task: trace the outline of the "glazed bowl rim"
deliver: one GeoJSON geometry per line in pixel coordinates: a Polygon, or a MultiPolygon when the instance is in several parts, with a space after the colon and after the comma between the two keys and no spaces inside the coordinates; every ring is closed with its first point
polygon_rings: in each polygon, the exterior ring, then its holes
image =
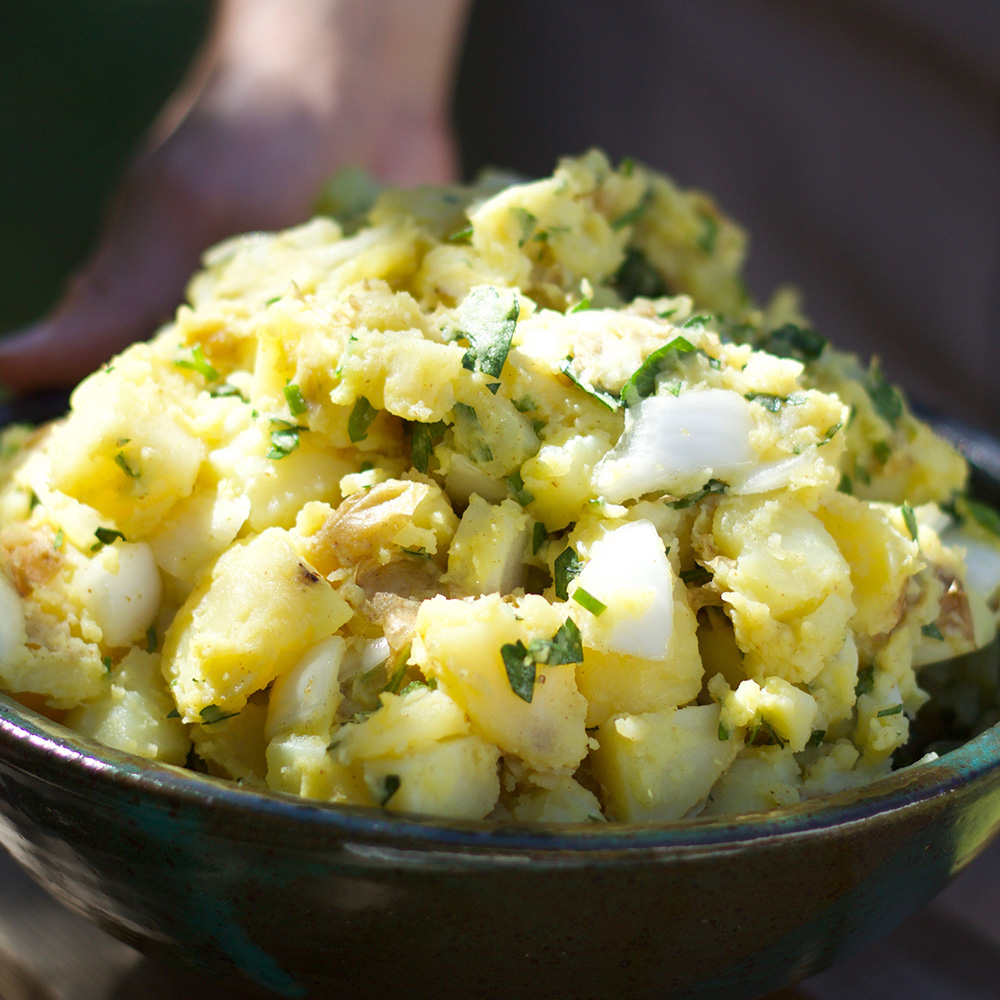
{"type": "Polygon", "coordinates": [[[558,823],[452,819],[390,812],[378,807],[354,806],[307,799],[292,794],[251,787],[121,751],[77,733],[0,693],[0,770],[14,768],[82,795],[92,787],[100,794],[140,795],[152,807],[168,810],[209,808],[244,822],[255,821],[271,828],[286,826],[320,838],[327,837],[438,850],[482,852],[602,853],[631,858],[640,853],[690,849],[732,850],[765,839],[815,835],[932,804],[1000,774],[1000,722],[957,747],[931,760],[923,759],[866,784],[764,812],[641,823],[558,823]]]}

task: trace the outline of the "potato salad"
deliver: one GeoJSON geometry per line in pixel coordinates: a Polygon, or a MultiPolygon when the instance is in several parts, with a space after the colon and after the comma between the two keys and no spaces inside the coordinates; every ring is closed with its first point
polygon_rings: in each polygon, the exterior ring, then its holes
{"type": "Polygon", "coordinates": [[[807,322],[791,292],[756,306],[740,278],[747,237],[710,199],[628,160],[615,167],[598,151],[561,162],[552,177],[524,183],[489,175],[473,186],[382,191],[354,176],[332,181],[315,220],[286,232],[244,235],[211,249],[175,318],[151,342],[134,345],[77,387],[67,416],[41,428],[9,427],[0,439],[0,686],[23,703],[108,746],[258,787],[331,802],[443,817],[523,821],[640,822],[771,809],[884,777],[925,698],[921,669],[990,644],[996,632],[1000,555],[997,514],[965,496],[967,465],[957,451],[918,419],[878,366],[838,352],[807,322]]]}

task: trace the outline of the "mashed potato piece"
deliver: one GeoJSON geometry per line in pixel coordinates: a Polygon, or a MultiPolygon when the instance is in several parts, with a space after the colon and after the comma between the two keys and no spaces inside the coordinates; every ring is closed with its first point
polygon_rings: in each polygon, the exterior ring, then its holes
{"type": "Polygon", "coordinates": [[[0,439],[0,685],[19,699],[110,745],[260,787],[335,802],[451,817],[582,822],[647,821],[772,808],[884,776],[924,699],[920,670],[994,641],[1000,569],[995,516],[962,496],[967,469],[961,455],[916,419],[880,370],[830,348],[784,295],[762,310],[749,301],[741,277],[746,237],[708,198],[628,161],[616,167],[593,151],[537,182],[381,192],[363,223],[341,224],[331,211],[294,230],[235,238],[210,251],[174,321],[81,383],[66,417],[42,429],[9,428],[0,439]]]}

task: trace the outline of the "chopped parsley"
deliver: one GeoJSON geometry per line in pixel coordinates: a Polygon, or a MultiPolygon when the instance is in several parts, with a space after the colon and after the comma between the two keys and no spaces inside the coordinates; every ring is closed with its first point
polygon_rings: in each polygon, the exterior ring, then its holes
{"type": "Polygon", "coordinates": [[[596,617],[601,615],[607,608],[605,604],[581,587],[577,587],[572,594],[572,599],[582,607],[596,617]]]}
{"type": "Polygon", "coordinates": [[[925,636],[941,641],[944,641],[944,637],[936,623],[932,622],[921,626],[921,633],[925,636]]]}
{"type": "Polygon", "coordinates": [[[401,785],[401,780],[399,776],[394,774],[390,774],[385,776],[382,783],[382,793],[379,800],[380,806],[385,806],[396,793],[401,785]]]}
{"type": "Polygon", "coordinates": [[[532,542],[532,554],[537,554],[540,549],[546,542],[548,534],[544,523],[535,521],[533,529],[532,542]]]}
{"type": "Polygon", "coordinates": [[[901,506],[901,511],[904,522],[913,540],[919,541],[919,534],[917,521],[913,510],[908,504],[904,503],[901,506]]]}
{"type": "Polygon", "coordinates": [[[672,370],[683,355],[694,352],[696,348],[684,336],[677,336],[667,344],[652,352],[630,377],[621,391],[620,398],[625,407],[635,405],[638,401],[654,394],[656,390],[658,377],[672,370]]]}
{"type": "Polygon", "coordinates": [[[200,720],[202,725],[213,725],[238,715],[239,711],[232,711],[228,712],[213,704],[210,704],[202,709],[200,713],[200,720]]]}
{"type": "Polygon", "coordinates": [[[460,447],[474,463],[485,463],[493,460],[493,453],[485,437],[480,423],[475,408],[465,403],[457,402],[454,406],[455,420],[454,429],[460,447]]]}
{"type": "Polygon", "coordinates": [[[567,618],[551,639],[531,639],[527,647],[520,641],[501,646],[501,654],[512,692],[528,703],[532,701],[537,672],[537,664],[557,665],[578,663],[583,661],[582,641],[579,629],[571,618],[567,618]]]}
{"type": "Polygon", "coordinates": [[[702,586],[712,581],[712,575],[710,571],[704,567],[697,565],[695,567],[680,572],[680,578],[686,585],[697,586],[702,586]]]}
{"type": "Polygon", "coordinates": [[[525,488],[522,476],[518,470],[507,477],[506,482],[514,499],[523,507],[528,506],[535,498],[533,494],[525,488]]]}
{"type": "Polygon", "coordinates": [[[611,284],[622,299],[627,302],[639,297],[654,299],[668,295],[668,289],[661,276],[640,251],[630,247],[626,252],[624,260],[612,279],[611,284]]]}
{"type": "Polygon", "coordinates": [[[473,235],[473,225],[470,223],[464,227],[449,234],[446,238],[446,242],[464,244],[470,243],[473,235]]]}
{"type": "Polygon", "coordinates": [[[810,329],[787,323],[782,326],[769,332],[760,339],[757,347],[776,356],[807,362],[818,359],[827,345],[827,340],[810,329]]]}
{"type": "Polygon", "coordinates": [[[847,495],[853,495],[853,481],[847,473],[843,473],[836,490],[847,495]]]}
{"type": "Polygon", "coordinates": [[[640,199],[633,207],[611,221],[610,224],[611,229],[616,232],[628,226],[635,224],[646,212],[653,196],[652,189],[648,188],[640,199]]]}
{"type": "Polygon", "coordinates": [[[290,411],[293,416],[299,416],[307,411],[308,406],[298,385],[290,383],[285,386],[283,390],[284,396],[290,411]]]}
{"type": "Polygon", "coordinates": [[[874,684],[874,665],[869,665],[858,670],[855,688],[855,695],[858,696],[868,694],[873,690],[874,684]]]}
{"type": "Polygon", "coordinates": [[[899,714],[903,712],[903,704],[896,704],[896,705],[880,710],[875,717],[882,718],[899,714]]]}
{"type": "Polygon", "coordinates": [[[512,644],[504,644],[501,648],[501,654],[512,692],[527,703],[532,701],[536,675],[536,662],[522,642],[519,640],[512,644]]]}
{"type": "Polygon", "coordinates": [[[572,383],[611,411],[617,410],[621,404],[619,398],[612,393],[582,380],[572,370],[573,357],[566,357],[560,364],[560,372],[566,376],[572,383]]]}
{"type": "Polygon", "coordinates": [[[112,668],[112,659],[110,655],[107,655],[102,658],[102,662],[105,669],[106,673],[110,673],[112,668]]]}
{"type": "Polygon", "coordinates": [[[97,551],[105,545],[111,544],[117,540],[126,541],[125,537],[123,533],[115,529],[111,529],[102,527],[98,527],[94,532],[97,542],[91,547],[91,551],[97,551]]]}
{"type": "Polygon", "coordinates": [[[194,371],[204,377],[207,382],[214,382],[219,380],[220,374],[206,359],[201,345],[195,345],[192,349],[192,359],[175,359],[175,366],[182,369],[194,371]]]}
{"type": "Polygon", "coordinates": [[[571,314],[591,309],[591,298],[588,296],[584,296],[567,310],[567,314],[571,314]]]}
{"type": "Polygon", "coordinates": [[[116,465],[130,478],[136,479],[141,478],[141,473],[130,466],[123,452],[119,451],[115,456],[114,460],[116,465]]]}
{"type": "Polygon", "coordinates": [[[865,388],[878,415],[894,428],[898,420],[904,412],[904,406],[902,398],[898,392],[890,383],[886,381],[876,361],[872,360],[864,384],[865,388]]]}
{"type": "Polygon", "coordinates": [[[579,575],[582,565],[573,547],[568,547],[556,557],[554,564],[554,587],[556,596],[563,600],[568,600],[568,584],[579,575]]]}
{"type": "Polygon", "coordinates": [[[470,344],[462,364],[469,370],[477,369],[497,379],[507,358],[520,309],[516,295],[511,303],[505,303],[495,287],[485,286],[473,290],[463,302],[458,311],[458,334],[466,339],[470,344]]]}
{"type": "Polygon", "coordinates": [[[821,440],[817,443],[819,447],[829,442],[843,426],[842,421],[830,426],[825,432],[821,440]]]}
{"type": "Polygon", "coordinates": [[[728,485],[723,481],[712,478],[707,481],[703,487],[692,493],[667,503],[668,507],[675,510],[685,509],[697,503],[706,496],[714,494],[723,494],[728,489],[728,485]]]}
{"type": "Polygon", "coordinates": [[[721,720],[720,721],[718,727],[717,734],[718,740],[724,742],[729,740],[731,733],[721,720]]]}
{"type": "Polygon", "coordinates": [[[54,536],[53,545],[53,549],[57,551],[63,547],[64,541],[64,533],[62,528],[59,528],[54,536]]]}
{"type": "Polygon", "coordinates": [[[788,396],[783,396],[760,392],[749,392],[744,394],[744,398],[751,402],[756,402],[772,413],[778,413],[784,405],[796,406],[804,404],[806,397],[800,393],[793,393],[788,396]]]}
{"type": "Polygon", "coordinates": [[[212,397],[217,398],[236,397],[245,403],[248,401],[237,387],[228,382],[222,382],[209,388],[209,393],[212,397]]]}
{"type": "Polygon", "coordinates": [[[146,644],[148,653],[154,653],[158,647],[158,637],[155,625],[150,625],[146,633],[146,644]]]}
{"type": "Polygon", "coordinates": [[[278,418],[271,418],[272,429],[270,433],[271,447],[266,457],[273,460],[279,460],[285,458],[300,445],[300,432],[308,429],[278,418]]]}
{"type": "Polygon", "coordinates": [[[710,256],[714,254],[719,230],[718,220],[706,212],[699,212],[699,219],[701,226],[696,242],[697,246],[706,254],[710,256]]]}
{"type": "Polygon", "coordinates": [[[348,434],[352,443],[360,442],[366,438],[368,431],[378,412],[371,404],[366,397],[362,396],[356,400],[348,419],[348,434]]]}
{"type": "Polygon", "coordinates": [[[429,463],[434,451],[434,447],[442,440],[447,425],[442,421],[431,423],[415,423],[411,425],[411,458],[413,465],[419,472],[427,474],[429,470],[429,463]]]}
{"type": "Polygon", "coordinates": [[[826,734],[826,729],[816,729],[811,732],[809,739],[806,744],[807,747],[817,747],[824,741],[826,734]]]}
{"type": "Polygon", "coordinates": [[[891,454],[891,447],[887,441],[878,441],[873,444],[872,449],[873,456],[880,465],[884,465],[891,454]]]}
{"type": "Polygon", "coordinates": [[[520,206],[514,206],[510,211],[517,218],[521,231],[520,237],[518,243],[518,247],[521,248],[526,244],[531,237],[534,231],[538,220],[536,216],[526,209],[520,206]]]}
{"type": "Polygon", "coordinates": [[[390,693],[395,694],[399,694],[406,672],[411,650],[410,644],[406,644],[397,654],[393,671],[384,689],[390,693]]]}

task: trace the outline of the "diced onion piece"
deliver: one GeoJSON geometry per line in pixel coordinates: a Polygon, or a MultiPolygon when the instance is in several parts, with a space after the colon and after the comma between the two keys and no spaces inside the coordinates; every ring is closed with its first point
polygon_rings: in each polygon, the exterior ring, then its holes
{"type": "Polygon", "coordinates": [[[265,726],[265,736],[268,741],[283,733],[293,731],[300,734],[324,735],[329,733],[336,712],[342,699],[339,683],[339,671],[346,647],[346,641],[338,636],[332,636],[320,642],[304,655],[294,667],[274,680],[269,700],[265,726]]]}
{"type": "Polygon", "coordinates": [[[582,589],[607,607],[596,620],[585,619],[587,631],[606,651],[658,660],[666,658],[673,627],[673,574],[663,543],[651,521],[641,520],[626,523],[608,532],[592,546],[589,559],[568,590],[572,602],[575,591],[582,589]]]}
{"type": "Polygon", "coordinates": [[[764,493],[779,489],[790,489],[798,474],[807,470],[815,461],[815,456],[807,451],[773,461],[761,464],[751,470],[742,478],[733,484],[732,493],[739,495],[764,493]]]}
{"type": "Polygon", "coordinates": [[[123,543],[103,548],[90,562],[77,579],[81,602],[101,629],[105,644],[114,647],[127,646],[141,638],[154,620],[161,598],[161,581],[151,546],[146,543],[123,543]]]}
{"type": "Polygon", "coordinates": [[[706,479],[713,476],[721,478],[738,469],[750,466],[756,457],[749,440],[753,422],[749,403],[738,392],[722,389],[685,392],[677,396],[667,394],[648,397],[626,411],[625,429],[617,444],[595,467],[594,484],[600,494],[612,502],[619,502],[656,491],[670,491],[679,480],[701,471],[706,479]]]}

